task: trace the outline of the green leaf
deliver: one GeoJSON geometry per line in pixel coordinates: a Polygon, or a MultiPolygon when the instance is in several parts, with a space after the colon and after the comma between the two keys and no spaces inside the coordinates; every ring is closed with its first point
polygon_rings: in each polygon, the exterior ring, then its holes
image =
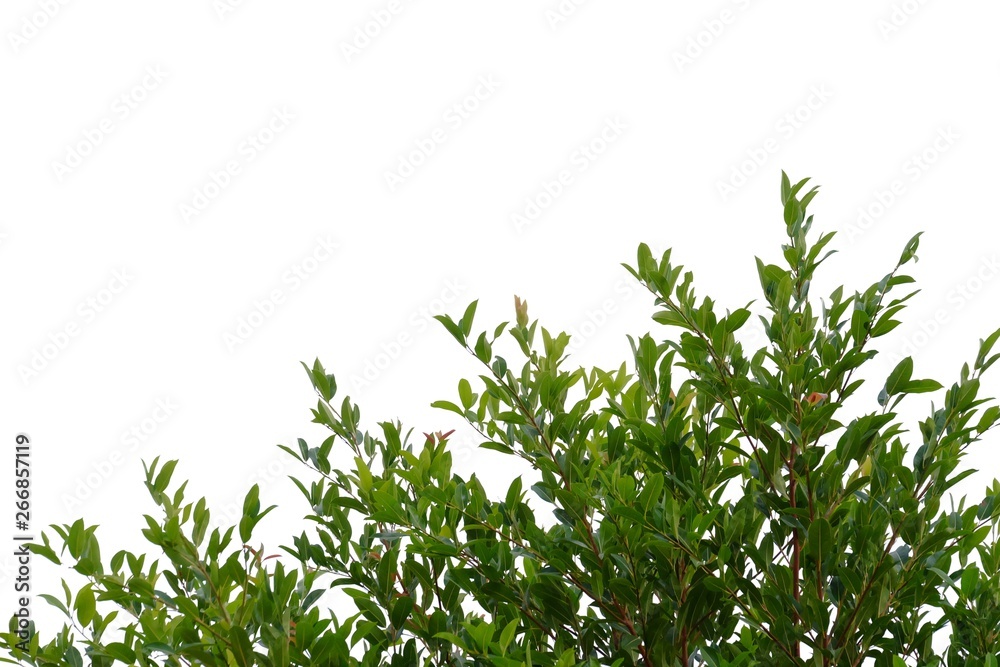
{"type": "Polygon", "coordinates": [[[913,380],[908,382],[902,387],[901,391],[907,393],[924,393],[936,391],[941,389],[944,387],[939,382],[929,379],[925,379],[921,380],[913,380]]]}
{"type": "Polygon", "coordinates": [[[492,450],[511,455],[515,454],[514,450],[508,446],[504,444],[491,441],[486,441],[479,445],[480,448],[492,450]]]}
{"type": "Polygon", "coordinates": [[[239,626],[234,625],[229,630],[230,645],[232,652],[237,664],[241,667],[247,667],[254,664],[255,660],[251,644],[244,628],[239,626]]]}
{"type": "Polygon", "coordinates": [[[935,574],[948,586],[956,590],[959,590],[954,581],[948,574],[936,567],[928,567],[927,570],[935,574]]]}
{"type": "Polygon", "coordinates": [[[837,574],[846,588],[851,594],[856,595],[860,594],[863,589],[863,585],[861,577],[851,569],[845,567],[837,568],[837,574]]]}
{"type": "Polygon", "coordinates": [[[66,651],[64,655],[66,662],[72,667],[83,667],[83,662],[82,657],[78,649],[74,646],[70,646],[66,651]]]}
{"type": "Polygon", "coordinates": [[[165,463],[156,478],[153,484],[153,490],[160,492],[164,492],[168,486],[173,472],[178,462],[177,460],[170,460],[165,463]]]}
{"type": "Polygon", "coordinates": [[[90,586],[86,585],[78,592],[74,606],[80,624],[85,627],[89,625],[94,616],[96,609],[96,603],[94,594],[90,586]]]}
{"type": "Polygon", "coordinates": [[[408,596],[402,596],[397,598],[393,604],[390,614],[390,622],[393,628],[397,629],[397,633],[401,631],[406,620],[414,608],[414,600],[408,596]]]}
{"type": "Polygon", "coordinates": [[[51,595],[47,594],[40,594],[37,596],[47,601],[50,605],[54,606],[59,609],[68,616],[70,616],[70,614],[63,602],[57,598],[51,595]]]}
{"type": "Polygon", "coordinates": [[[455,323],[450,316],[444,314],[440,315],[435,315],[434,319],[438,320],[461,345],[465,346],[467,343],[467,337],[462,330],[459,324],[455,323]]]}
{"type": "Polygon", "coordinates": [[[463,378],[459,381],[458,389],[460,398],[464,409],[469,410],[475,403],[476,397],[471,390],[471,386],[467,379],[463,378]]]}
{"type": "Polygon", "coordinates": [[[160,642],[150,642],[143,645],[143,652],[147,655],[151,655],[154,651],[168,655],[176,655],[176,653],[170,645],[160,642]]]}
{"type": "Polygon", "coordinates": [[[444,400],[439,400],[431,403],[431,407],[450,411],[464,417],[465,411],[460,408],[452,402],[444,400]]]}
{"type": "Polygon", "coordinates": [[[458,647],[464,651],[469,651],[465,643],[461,638],[454,634],[449,632],[439,632],[434,635],[434,639],[443,639],[458,647]]]}
{"type": "Polygon", "coordinates": [[[569,648],[564,651],[557,662],[555,667],[574,667],[576,664],[576,658],[575,649],[569,648]]]}
{"type": "Polygon", "coordinates": [[[104,647],[104,651],[111,657],[123,663],[130,664],[136,662],[136,655],[134,651],[125,644],[120,642],[113,642],[108,644],[104,647]]]}
{"type": "Polygon", "coordinates": [[[827,556],[833,555],[830,552],[833,547],[833,533],[831,525],[827,519],[823,517],[819,517],[810,524],[808,534],[808,546],[807,553],[813,558],[822,562],[824,555],[827,556]]]}
{"type": "Polygon", "coordinates": [[[975,366],[977,369],[981,368],[983,363],[986,359],[997,341],[1000,337],[1000,329],[998,329],[990,335],[984,340],[980,340],[980,348],[977,357],[975,366]]]}
{"type": "Polygon", "coordinates": [[[970,564],[963,572],[961,578],[960,590],[964,597],[971,598],[979,581],[979,570],[975,564],[970,564]]]}
{"type": "Polygon", "coordinates": [[[912,259],[915,261],[918,259],[915,254],[919,245],[919,238],[922,234],[922,231],[913,236],[907,243],[898,262],[900,266],[907,263],[912,259]]]}
{"type": "Polygon", "coordinates": [[[508,489],[505,499],[505,504],[510,512],[520,501],[522,490],[522,480],[520,476],[515,477],[508,489]]]}
{"type": "Polygon", "coordinates": [[[354,458],[358,475],[358,487],[365,495],[372,488],[373,482],[373,477],[369,467],[360,456],[354,458]]]}
{"type": "Polygon", "coordinates": [[[751,314],[749,310],[740,308],[736,310],[727,317],[725,321],[726,325],[726,330],[728,333],[732,333],[738,330],[747,320],[751,314]]]}
{"type": "Polygon", "coordinates": [[[51,561],[57,565],[61,565],[61,561],[50,547],[41,544],[29,543],[26,547],[29,552],[42,556],[51,561]]]}
{"type": "Polygon", "coordinates": [[[488,364],[492,357],[492,347],[487,339],[484,331],[478,338],[474,347],[474,352],[477,358],[482,362],[488,364]]]}
{"type": "Polygon", "coordinates": [[[818,194],[819,186],[815,186],[807,194],[802,197],[800,201],[800,205],[803,211],[804,211],[813,198],[818,194]]]}
{"type": "Polygon", "coordinates": [[[803,179],[797,183],[791,188],[790,193],[790,197],[795,197],[801,189],[805,186],[807,182],[811,180],[808,176],[807,178],[803,179]]]}
{"type": "Polygon", "coordinates": [[[323,399],[328,402],[332,399],[336,392],[336,382],[334,376],[326,373],[318,358],[316,358],[312,368],[311,368],[303,362],[301,362],[306,371],[309,376],[314,387],[323,399]]]}
{"type": "Polygon", "coordinates": [[[465,337],[467,337],[471,334],[472,326],[478,302],[478,299],[470,303],[465,312],[460,322],[460,328],[465,337]]]}
{"type": "Polygon", "coordinates": [[[888,377],[885,387],[888,397],[901,392],[903,387],[909,380],[911,376],[913,368],[913,358],[908,356],[899,362],[888,377]]]}
{"type": "Polygon", "coordinates": [[[1000,418],[1000,406],[993,405],[984,410],[976,428],[978,433],[982,434],[994,425],[1000,418]]]}
{"type": "Polygon", "coordinates": [[[644,243],[640,243],[637,252],[637,268],[639,277],[644,280],[647,280],[650,274],[656,270],[656,263],[653,257],[650,249],[648,245],[644,243]]]}
{"type": "Polygon", "coordinates": [[[784,209],[784,220],[786,224],[790,226],[800,221],[801,217],[801,210],[798,201],[791,197],[786,201],[784,209]]]}
{"type": "Polygon", "coordinates": [[[260,506],[259,499],[259,485],[254,484],[250,489],[245,497],[242,510],[242,514],[245,516],[256,516],[260,506]]]}
{"type": "Polygon", "coordinates": [[[506,653],[511,643],[515,636],[520,621],[516,618],[507,624],[502,632],[499,641],[500,650],[506,653]]]}

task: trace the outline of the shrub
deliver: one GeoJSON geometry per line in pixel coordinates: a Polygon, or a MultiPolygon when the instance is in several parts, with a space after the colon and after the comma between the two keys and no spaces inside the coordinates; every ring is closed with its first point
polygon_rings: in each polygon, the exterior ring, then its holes
{"type": "Polygon", "coordinates": [[[813,237],[807,208],[817,191],[781,178],[785,234],[781,265],[755,262],[767,315],[760,317],[768,344],[746,353],[737,335],[752,316],[748,306],[721,312],[713,299],[696,297],[692,273],[641,244],[632,273],[655,297],[654,320],[676,336],[630,338],[633,359],[614,370],[570,368],[565,353],[570,338],[529,321],[526,304],[515,297],[515,321],[476,334],[474,301],[459,319],[437,318],[458,343],[482,364],[482,375],[458,383],[456,399],[433,404],[458,415],[482,436],[482,447],[520,458],[533,469],[531,481],[515,478],[502,498],[490,498],[478,478],[454,474],[447,434],[404,434],[400,423],[382,422],[375,431],[363,430],[358,405],[338,395],[336,380],[318,361],[305,368],[319,399],[312,420],[333,432],[320,446],[281,447],[313,471],[311,480],[292,479],[310,504],[302,532],[277,554],[249,546],[255,525],[273,508],[261,509],[256,486],[247,495],[239,525],[210,532],[206,501],[184,502],[184,485],[168,493],[176,461],[148,465],[145,484],[163,516],[146,518],[145,537],[163,552],[159,561],[121,551],[104,564],[94,525],[52,526],[61,544],[57,555],[47,534],[31,551],[59,564],[68,552],[74,570],[89,580],[78,590],[43,598],[63,611],[71,623],[43,647],[35,634],[17,649],[16,618],[2,640],[12,656],[32,665],[112,665],[495,665],[499,667],[597,665],[997,665],[1000,637],[999,482],[994,481],[978,503],[954,502],[949,490],[974,471],[958,466],[968,447],[996,426],[1000,407],[979,396],[981,376],[1000,356],[991,353],[1000,330],[987,337],[950,387],[916,376],[912,358],[903,359],[883,380],[874,404],[859,395],[861,368],[877,354],[873,342],[896,328],[913,280],[902,272],[916,257],[919,235],[908,242],[895,265],[875,283],[853,295],[841,287],[815,300],[809,287],[834,233],[813,237]],[[904,399],[920,393],[935,394],[929,413],[911,432],[896,411],[904,399]],[[342,619],[319,611],[319,599],[331,588],[348,595],[357,613],[342,619]]]}

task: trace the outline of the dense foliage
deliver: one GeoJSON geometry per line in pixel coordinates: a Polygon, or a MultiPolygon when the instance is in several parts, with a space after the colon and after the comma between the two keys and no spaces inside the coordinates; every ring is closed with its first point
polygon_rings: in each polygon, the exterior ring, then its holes
{"type": "Polygon", "coordinates": [[[861,292],[839,288],[819,300],[809,290],[834,233],[813,237],[807,207],[817,191],[783,177],[784,266],[756,260],[766,314],[760,318],[769,343],[745,352],[738,335],[751,316],[750,305],[722,312],[713,299],[696,297],[692,273],[641,244],[631,273],[655,296],[654,321],[670,329],[631,339],[632,359],[613,370],[572,368],[565,353],[570,338],[529,321],[526,303],[516,299],[516,321],[477,333],[474,301],[460,318],[439,317],[446,330],[483,365],[479,378],[459,380],[456,399],[436,402],[481,433],[483,447],[521,458],[534,471],[530,480],[514,479],[503,498],[490,498],[476,476],[455,475],[446,434],[405,435],[399,422],[363,429],[358,405],[338,395],[335,378],[317,361],[305,368],[319,397],[312,419],[333,432],[322,444],[281,447],[313,471],[295,482],[310,505],[301,532],[280,550],[250,547],[254,527],[264,516],[255,486],[247,495],[239,525],[210,531],[206,501],[186,502],[183,484],[169,494],[176,461],[149,464],[145,483],[160,513],[143,532],[158,558],[120,551],[104,561],[94,525],[54,526],[59,553],[47,535],[31,550],[86,577],[82,588],[42,597],[65,613],[69,624],[43,646],[36,634],[23,643],[14,632],[1,636],[11,655],[30,665],[422,665],[569,666],[580,665],[941,665],[996,666],[1000,647],[1000,482],[995,481],[975,503],[952,499],[949,490],[973,471],[959,465],[968,448],[996,426],[1000,408],[980,396],[980,377],[1000,356],[992,352],[1000,331],[991,334],[949,387],[915,375],[914,360],[905,358],[884,379],[872,405],[859,395],[861,368],[877,354],[874,341],[896,328],[913,280],[902,272],[916,257],[918,234],[887,273],[861,292]],[[908,430],[895,410],[911,394],[934,393],[928,416],[908,430]],[[337,618],[318,603],[331,587],[347,595],[357,613],[337,618]]]}

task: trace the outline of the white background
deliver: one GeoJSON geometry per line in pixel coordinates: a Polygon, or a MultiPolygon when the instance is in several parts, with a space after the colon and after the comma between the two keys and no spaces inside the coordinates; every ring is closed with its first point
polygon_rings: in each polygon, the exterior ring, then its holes
{"type": "MultiPolygon", "coordinates": [[[[780,171],[823,185],[812,206],[818,230],[840,230],[812,293],[825,296],[838,283],[862,290],[892,268],[907,238],[926,231],[913,273],[922,289],[897,330],[879,341],[861,400],[870,400],[899,355],[913,353],[917,376],[952,381],[981,338],[997,328],[999,236],[993,197],[999,141],[997,3],[901,0],[652,2],[346,2],[186,0],[170,2],[5,0],[0,15],[0,275],[3,313],[2,416],[8,454],[19,431],[33,437],[33,530],[79,518],[98,524],[107,559],[120,548],[143,549],[141,513],[156,512],[142,484],[142,459],[180,458],[175,480],[190,479],[188,497],[206,496],[218,515],[239,506],[250,484],[261,484],[263,503],[281,506],[258,530],[269,549],[288,542],[307,506],[285,476],[312,477],[274,446],[302,436],[316,446],[326,433],[308,420],[316,399],[299,362],[319,358],[360,405],[366,428],[397,417],[418,432],[455,428],[456,468],[501,491],[515,472],[503,456],[475,449],[471,432],[429,403],[454,396],[457,379],[478,369],[430,315],[442,307],[457,316],[472,299],[480,299],[476,331],[513,318],[514,293],[548,329],[576,332],[575,363],[616,368],[628,353],[627,333],[669,335],[651,321],[652,297],[633,288],[624,269],[642,240],[695,271],[698,291],[733,309],[760,295],[753,255],[778,264],[783,233],[778,195],[780,171]],[[231,161],[239,173],[220,176],[231,161]]],[[[976,497],[1000,460],[995,436],[975,446],[966,462],[985,471],[966,489],[976,497]]],[[[58,592],[60,572],[35,560],[36,592],[58,592]]],[[[12,600],[12,556],[2,556],[4,615],[12,600]]],[[[925,413],[931,397],[916,397],[913,414],[925,413]]],[[[996,395],[1000,386],[994,374],[983,393],[996,395]]],[[[36,617],[53,619],[39,600],[36,617]]]]}

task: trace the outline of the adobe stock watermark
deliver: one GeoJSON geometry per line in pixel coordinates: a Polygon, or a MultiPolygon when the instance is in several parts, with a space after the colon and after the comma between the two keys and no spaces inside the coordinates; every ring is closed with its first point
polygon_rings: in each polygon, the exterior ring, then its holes
{"type": "Polygon", "coordinates": [[[75,315],[54,331],[48,332],[45,342],[30,351],[27,362],[19,364],[16,370],[22,381],[26,386],[50,366],[69,346],[76,338],[118,299],[120,294],[135,280],[126,267],[119,270],[113,270],[109,281],[98,291],[79,302],[75,310],[75,315]]]}
{"type": "Polygon", "coordinates": [[[450,134],[457,131],[481,108],[482,104],[492,97],[501,84],[491,74],[480,76],[476,85],[471,91],[446,109],[442,116],[445,127],[438,126],[422,137],[414,140],[415,149],[402,152],[397,157],[396,169],[384,171],[384,178],[389,191],[393,192],[417,171],[437,150],[439,146],[443,144],[450,138],[450,134]]]}
{"type": "Polygon", "coordinates": [[[876,25],[884,41],[887,41],[898,32],[927,4],[929,0],[904,0],[900,2],[893,3],[893,4],[887,17],[880,18],[877,22],[876,25]]]}
{"type": "Polygon", "coordinates": [[[74,483],[72,493],[63,493],[61,497],[64,507],[68,511],[74,511],[80,507],[100,489],[113,475],[139,448],[156,434],[165,422],[171,418],[179,407],[170,397],[155,399],[153,408],[145,417],[121,433],[119,440],[120,446],[113,449],[102,458],[91,463],[89,469],[79,475],[74,483]]]}
{"type": "Polygon", "coordinates": [[[274,316],[281,305],[285,304],[289,296],[297,291],[331,259],[340,246],[330,235],[317,238],[316,243],[303,257],[296,261],[282,273],[279,285],[272,288],[262,297],[255,299],[248,314],[241,316],[233,328],[223,333],[223,340],[229,352],[233,352],[251,338],[255,332],[274,316]]]}
{"type": "Polygon", "coordinates": [[[441,326],[434,316],[446,313],[450,305],[454,304],[468,287],[457,278],[447,279],[438,296],[413,311],[407,321],[406,327],[395,336],[380,343],[378,352],[366,358],[360,371],[351,374],[350,381],[356,394],[375,383],[417,338],[431,326],[441,326]]]}
{"type": "MultiPolygon", "coordinates": [[[[447,451],[451,453],[453,466],[464,466],[471,463],[479,449],[479,445],[488,439],[476,431],[463,428],[461,434],[455,433],[449,436],[447,443],[447,451]]],[[[415,443],[427,440],[422,434],[415,438],[415,443]]]]}
{"type": "Polygon", "coordinates": [[[516,232],[520,234],[527,227],[538,221],[544,211],[551,207],[575,182],[577,176],[587,171],[595,161],[606,153],[611,145],[617,142],[629,126],[623,122],[619,116],[605,119],[602,129],[590,139],[582,143],[570,153],[567,164],[560,168],[550,180],[543,179],[534,194],[528,196],[522,208],[509,215],[516,232]]]}
{"type": "Polygon", "coordinates": [[[239,143],[235,155],[224,162],[218,170],[210,170],[200,186],[194,188],[192,197],[189,201],[180,203],[178,209],[184,223],[190,223],[192,219],[200,215],[231,185],[236,177],[243,173],[243,169],[274,143],[279,136],[287,130],[297,116],[285,106],[272,109],[272,114],[259,129],[248,135],[239,143]]]}
{"type": "Polygon", "coordinates": [[[577,10],[588,2],[588,0],[560,0],[545,11],[544,16],[551,30],[554,32],[563,24],[576,14],[577,10]]]}
{"type": "Polygon", "coordinates": [[[686,68],[692,65],[707,52],[738,19],[743,12],[750,8],[752,0],[731,0],[731,4],[735,5],[735,9],[727,7],[708,18],[703,20],[700,28],[688,36],[684,47],[676,49],[672,52],[674,63],[679,73],[683,73],[686,68]]]}
{"type": "Polygon", "coordinates": [[[146,67],[137,83],[129,87],[126,91],[115,97],[110,106],[108,114],[91,126],[81,130],[82,138],[71,142],[65,147],[62,158],[52,161],[53,173],[59,183],[81,166],[110,136],[120,125],[132,115],[167,78],[168,73],[163,71],[160,65],[151,65],[146,67]]]}
{"type": "Polygon", "coordinates": [[[756,173],[813,118],[815,114],[827,104],[834,94],[824,84],[811,86],[804,101],[781,115],[774,124],[775,136],[770,136],[759,145],[746,150],[746,158],[732,166],[728,179],[716,181],[716,188],[723,202],[747,184],[752,176],[756,173]]]}
{"type": "MultiPolygon", "coordinates": [[[[246,484],[247,489],[257,483],[260,492],[276,484],[285,477],[286,466],[285,459],[288,453],[284,453],[282,457],[273,458],[258,467],[247,477],[246,484]]],[[[242,507],[245,495],[237,498],[233,498],[211,511],[211,516],[208,527],[209,531],[216,529],[223,530],[239,522],[243,514],[242,507]]],[[[292,446],[293,452],[297,448],[292,446]]]]}
{"type": "Polygon", "coordinates": [[[933,140],[922,149],[909,156],[900,166],[900,176],[894,179],[883,189],[875,190],[869,202],[858,207],[856,220],[846,227],[846,237],[852,244],[888,212],[908,191],[908,185],[919,181],[945,153],[949,151],[961,136],[949,125],[938,128],[933,140]]]}
{"type": "Polygon", "coordinates": [[[566,351],[570,353],[578,353],[586,347],[587,343],[593,340],[604,326],[620,313],[622,304],[628,301],[639,290],[644,289],[633,277],[618,279],[613,288],[613,292],[600,301],[596,306],[587,309],[579,322],[566,331],[570,336],[570,341],[567,346],[566,351]]]}
{"type": "Polygon", "coordinates": [[[886,370],[890,370],[904,358],[908,356],[914,357],[934,339],[940,331],[952,322],[953,318],[981,295],[988,286],[1000,273],[1000,256],[995,253],[988,257],[981,258],[975,268],[963,279],[945,294],[945,306],[937,307],[930,318],[921,319],[918,323],[919,329],[908,335],[896,351],[878,355],[886,370]]]}
{"type": "Polygon", "coordinates": [[[412,0],[389,0],[384,6],[371,11],[368,18],[362,23],[355,27],[351,36],[340,42],[340,49],[348,65],[377,40],[402,12],[407,5],[412,4],[412,0]]]}
{"type": "Polygon", "coordinates": [[[3,556],[0,556],[0,586],[5,587],[7,583],[15,580],[19,573],[19,564],[9,555],[4,554],[3,556]]]}
{"type": "Polygon", "coordinates": [[[22,16],[19,27],[15,30],[8,31],[8,40],[14,53],[18,54],[27,44],[38,36],[60,13],[63,7],[69,4],[70,0],[37,0],[38,10],[34,11],[29,14],[22,16]]]}
{"type": "Polygon", "coordinates": [[[212,7],[216,14],[217,18],[221,21],[226,19],[228,15],[234,12],[245,4],[247,0],[213,0],[212,7]]]}

